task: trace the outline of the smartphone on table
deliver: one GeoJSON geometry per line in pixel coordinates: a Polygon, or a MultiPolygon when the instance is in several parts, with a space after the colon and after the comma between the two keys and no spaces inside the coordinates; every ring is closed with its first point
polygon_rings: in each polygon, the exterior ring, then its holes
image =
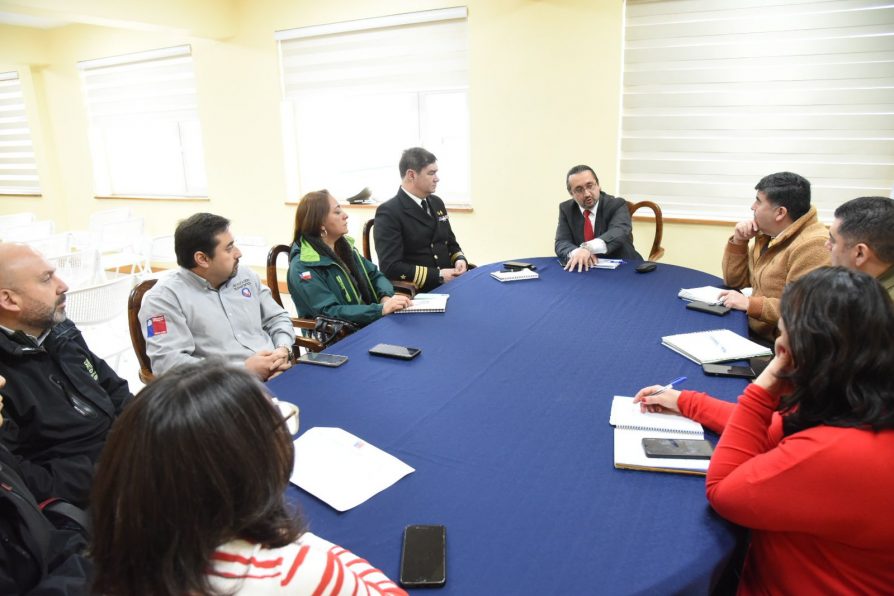
{"type": "Polygon", "coordinates": [[[745,378],[751,379],[756,377],[756,375],[752,368],[748,366],[738,366],[719,364],[703,364],[702,367],[705,374],[713,376],[721,376],[745,378]]]}
{"type": "Polygon", "coordinates": [[[407,360],[413,359],[421,353],[421,349],[417,348],[380,343],[369,349],[369,354],[377,356],[407,360]]]}
{"type": "Polygon", "coordinates": [[[731,310],[730,308],[720,304],[714,305],[696,301],[691,301],[686,306],[687,309],[703,312],[720,316],[727,314],[731,310]]]}
{"type": "Polygon", "coordinates": [[[709,459],[713,453],[713,447],[709,441],[701,439],[678,439],[656,438],[642,438],[642,444],[646,456],[652,458],[697,459],[709,459]]]}
{"type": "Polygon", "coordinates": [[[406,587],[426,587],[443,586],[446,581],[446,528],[442,525],[409,525],[404,530],[400,570],[400,584],[406,587]]]}
{"type": "Polygon", "coordinates": [[[342,365],[348,360],[348,356],[319,352],[307,352],[298,357],[298,362],[309,364],[313,364],[330,367],[337,367],[342,365]]]}

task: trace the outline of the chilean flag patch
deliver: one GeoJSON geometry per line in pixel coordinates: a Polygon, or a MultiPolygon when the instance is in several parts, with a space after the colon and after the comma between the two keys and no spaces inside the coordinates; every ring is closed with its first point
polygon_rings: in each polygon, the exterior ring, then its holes
{"type": "Polygon", "coordinates": [[[309,271],[305,271],[300,274],[301,279],[306,281],[311,279],[311,274],[309,271]]]}
{"type": "Polygon", "coordinates": [[[164,315],[160,315],[149,318],[146,323],[147,327],[147,337],[152,337],[156,335],[162,335],[167,333],[166,322],[164,315]]]}

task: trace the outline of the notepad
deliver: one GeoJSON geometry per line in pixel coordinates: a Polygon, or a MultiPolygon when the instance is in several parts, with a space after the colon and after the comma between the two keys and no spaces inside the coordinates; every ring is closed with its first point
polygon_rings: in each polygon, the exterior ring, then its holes
{"type": "Polygon", "coordinates": [[[711,286],[704,286],[704,287],[685,289],[681,289],[678,294],[678,297],[684,300],[702,302],[708,304],[720,304],[719,295],[722,289],[711,286]]]}
{"type": "Polygon", "coordinates": [[[771,350],[733,332],[725,329],[681,334],[662,337],[662,344],[676,352],[699,364],[703,364],[745,359],[755,357],[773,355],[771,350]]]}
{"type": "Polygon", "coordinates": [[[700,475],[705,475],[709,465],[709,460],[678,459],[668,458],[650,458],[646,456],[642,444],[642,438],[704,439],[703,425],[679,415],[641,412],[639,404],[634,404],[632,397],[614,396],[609,421],[614,427],[614,468],[700,475]]]}
{"type": "Polygon", "coordinates": [[[521,270],[509,271],[495,271],[490,273],[490,276],[501,282],[536,279],[539,279],[539,274],[535,271],[526,268],[521,270]]]}
{"type": "Polygon", "coordinates": [[[612,270],[618,268],[624,261],[620,259],[613,259],[599,258],[596,265],[590,267],[597,269],[608,269],[612,270]]]}
{"type": "Polygon", "coordinates": [[[413,305],[401,310],[395,311],[396,314],[413,313],[430,313],[445,312],[449,294],[436,294],[418,293],[412,299],[413,305]]]}

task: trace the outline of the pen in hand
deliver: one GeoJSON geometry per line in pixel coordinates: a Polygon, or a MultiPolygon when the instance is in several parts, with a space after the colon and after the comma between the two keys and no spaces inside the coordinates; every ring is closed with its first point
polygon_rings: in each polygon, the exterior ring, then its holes
{"type": "Polygon", "coordinates": [[[662,393],[670,389],[672,389],[675,384],[681,383],[687,380],[687,376],[682,376],[667,384],[651,394],[649,395],[657,395],[662,393]]]}

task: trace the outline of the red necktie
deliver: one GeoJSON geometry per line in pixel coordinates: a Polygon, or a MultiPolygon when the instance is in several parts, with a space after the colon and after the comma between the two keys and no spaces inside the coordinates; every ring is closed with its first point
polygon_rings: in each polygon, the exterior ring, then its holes
{"type": "Polygon", "coordinates": [[[590,210],[584,210],[583,214],[584,216],[584,241],[587,242],[592,240],[595,238],[593,226],[589,218],[591,213],[590,210]]]}

